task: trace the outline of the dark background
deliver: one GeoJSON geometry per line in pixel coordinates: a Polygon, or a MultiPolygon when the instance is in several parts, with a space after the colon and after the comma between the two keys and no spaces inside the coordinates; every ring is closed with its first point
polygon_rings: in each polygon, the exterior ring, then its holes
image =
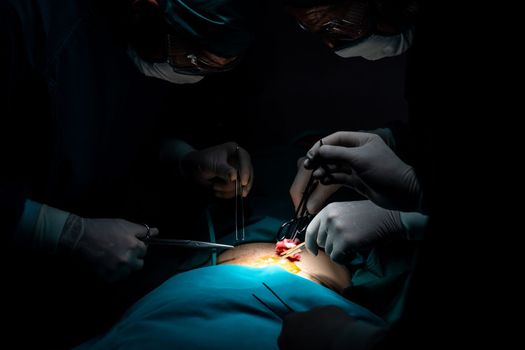
{"type": "Polygon", "coordinates": [[[288,144],[304,132],[317,131],[324,133],[340,130],[375,129],[392,120],[405,120],[407,116],[407,106],[404,97],[405,71],[405,55],[372,62],[361,58],[340,58],[325,46],[317,37],[300,29],[292,17],[283,12],[281,7],[266,5],[263,18],[256,34],[254,46],[247,52],[241,64],[233,71],[225,74],[207,78],[197,84],[175,89],[172,96],[173,106],[170,111],[174,128],[180,128],[181,118],[189,127],[186,139],[194,144],[212,144],[225,141],[236,141],[251,152],[256,152],[271,145],[288,144]]]}
{"type": "MultiPolygon", "coordinates": [[[[160,81],[159,85],[165,84],[170,91],[165,102],[163,133],[173,134],[199,149],[234,140],[252,155],[255,176],[254,187],[246,201],[246,215],[270,215],[288,220],[294,212],[288,192],[297,170],[295,160],[305,155],[311,144],[321,137],[340,130],[367,130],[383,127],[390,121],[406,121],[408,117],[408,105],[405,99],[406,55],[371,62],[361,58],[341,58],[325,46],[318,37],[301,29],[292,17],[276,4],[265,4],[260,24],[253,26],[256,30],[253,45],[246,53],[239,66],[232,71],[207,77],[197,84],[180,86],[160,81]]],[[[214,217],[231,219],[233,210],[227,201],[217,201],[222,210],[214,217]]],[[[192,188],[185,201],[177,211],[182,210],[198,197],[192,188]]],[[[162,206],[167,208],[181,193],[179,188],[162,206]]],[[[192,208],[185,213],[186,218],[199,211],[192,208]]],[[[173,231],[170,227],[163,232],[173,231]]]]}
{"type": "MultiPolygon", "coordinates": [[[[405,56],[370,62],[357,58],[341,59],[327,49],[313,36],[300,30],[293,20],[278,9],[266,8],[262,27],[257,34],[257,41],[237,70],[226,75],[208,78],[195,86],[171,87],[170,106],[165,112],[169,124],[175,129],[186,128],[186,139],[198,147],[234,140],[254,154],[260,153],[269,145],[286,145],[304,130],[370,129],[383,125],[386,120],[406,119],[408,109],[404,100],[405,56]]],[[[482,314],[478,319],[492,327],[494,323],[509,324],[492,318],[486,303],[492,298],[481,298],[481,293],[494,284],[493,268],[507,268],[508,259],[496,260],[492,255],[497,249],[491,244],[499,240],[496,234],[505,233],[500,219],[494,230],[487,229],[488,222],[494,219],[494,207],[503,203],[477,199],[480,193],[485,195],[487,187],[501,187],[493,180],[494,166],[486,161],[496,161],[501,166],[500,154],[492,155],[494,144],[499,142],[498,134],[474,132],[471,124],[459,130],[459,121],[474,115],[478,124],[482,114],[473,113],[473,107],[486,111],[487,100],[478,95],[472,100],[467,99],[465,79],[472,83],[478,77],[485,79],[485,69],[478,70],[472,62],[486,53],[478,47],[467,55],[456,49],[475,37],[486,38],[485,34],[480,35],[479,29],[486,25],[473,27],[477,32],[469,36],[459,35],[458,28],[447,20],[454,11],[448,8],[433,15],[439,20],[430,21],[426,17],[426,51],[419,61],[419,70],[424,73],[417,83],[420,91],[419,113],[425,116],[428,128],[434,130],[444,142],[434,141],[429,158],[439,165],[433,168],[432,177],[440,180],[429,189],[439,194],[434,212],[433,232],[427,245],[418,287],[412,296],[412,322],[399,334],[403,341],[414,338],[425,339],[427,344],[450,342],[455,329],[463,333],[469,322],[464,322],[468,316],[482,314]],[[491,250],[474,249],[472,244],[479,242],[482,230],[489,230],[491,250]],[[491,259],[471,259],[470,264],[465,262],[473,250],[491,259]],[[487,180],[479,188],[473,179],[487,180]],[[473,212],[475,202],[484,208],[473,212]],[[470,274],[477,271],[480,277],[476,279],[470,274]],[[486,226],[482,229],[472,227],[476,224],[486,226]],[[477,149],[476,145],[482,145],[482,152],[477,149]]],[[[31,308],[20,309],[19,315],[31,315],[31,308]]],[[[490,119],[495,124],[501,113],[492,113],[490,119]]],[[[289,186],[289,179],[279,178],[283,188],[289,186]]],[[[257,187],[264,174],[258,170],[257,187]]],[[[479,337],[484,340],[486,336],[473,327],[479,337]]],[[[488,18],[470,15],[460,18],[488,18]]],[[[17,263],[9,260],[8,270],[17,263]]],[[[40,286],[35,283],[34,291],[39,291],[40,286]]],[[[11,303],[11,298],[5,298],[5,303],[11,303]]],[[[502,241],[509,245],[506,235],[502,241]]],[[[469,344],[476,338],[468,337],[469,344]]]]}

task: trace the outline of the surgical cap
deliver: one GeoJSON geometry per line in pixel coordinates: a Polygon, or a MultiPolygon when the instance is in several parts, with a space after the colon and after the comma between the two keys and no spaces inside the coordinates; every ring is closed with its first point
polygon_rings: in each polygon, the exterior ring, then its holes
{"type": "Polygon", "coordinates": [[[238,55],[247,48],[252,40],[251,27],[256,20],[257,8],[257,1],[245,0],[162,0],[160,2],[166,20],[172,30],[211,52],[224,57],[232,57],[238,55]]]}

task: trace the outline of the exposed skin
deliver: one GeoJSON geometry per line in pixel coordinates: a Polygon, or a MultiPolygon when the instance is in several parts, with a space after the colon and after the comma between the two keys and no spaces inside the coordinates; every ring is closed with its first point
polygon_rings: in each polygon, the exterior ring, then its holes
{"type": "MultiPolygon", "coordinates": [[[[313,255],[310,251],[304,249],[300,252],[302,260],[291,262],[287,260],[285,265],[275,264],[284,268],[290,272],[331,289],[338,293],[343,293],[344,289],[350,286],[351,282],[351,272],[343,265],[333,262],[330,258],[323,250],[319,250],[317,255],[313,255]],[[291,271],[285,267],[292,265],[297,267],[299,271],[291,271]]],[[[246,243],[237,246],[233,249],[226,250],[218,255],[218,264],[230,264],[248,266],[255,266],[258,261],[273,257],[277,257],[276,252],[276,245],[273,243],[246,243]]]]}

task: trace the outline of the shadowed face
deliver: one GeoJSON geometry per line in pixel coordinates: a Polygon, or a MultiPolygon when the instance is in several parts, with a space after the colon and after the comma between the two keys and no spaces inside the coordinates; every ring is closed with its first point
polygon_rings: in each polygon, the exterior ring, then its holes
{"type": "Polygon", "coordinates": [[[418,8],[417,2],[408,0],[399,2],[391,1],[348,0],[342,1],[334,0],[333,3],[307,7],[288,7],[288,11],[297,21],[301,28],[318,35],[328,47],[335,50],[364,40],[372,35],[389,36],[399,35],[413,20],[418,8]]]}
{"type": "Polygon", "coordinates": [[[372,26],[369,14],[370,9],[367,1],[348,1],[348,2],[326,5],[303,8],[293,7],[288,8],[289,13],[294,16],[301,28],[319,35],[328,47],[335,48],[345,42],[350,42],[359,40],[371,34],[372,30],[372,26]]]}
{"type": "Polygon", "coordinates": [[[191,75],[203,75],[227,71],[231,70],[240,60],[240,56],[227,57],[223,57],[207,50],[172,32],[164,19],[162,11],[156,0],[133,0],[132,5],[135,15],[135,19],[131,36],[131,45],[142,59],[151,63],[169,63],[175,72],[191,75]]]}

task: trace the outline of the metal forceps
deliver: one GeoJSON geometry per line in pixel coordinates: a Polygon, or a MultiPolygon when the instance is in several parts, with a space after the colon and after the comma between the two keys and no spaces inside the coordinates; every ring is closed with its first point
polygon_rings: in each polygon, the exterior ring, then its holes
{"type": "Polygon", "coordinates": [[[288,311],[282,312],[278,312],[268,304],[261,299],[256,295],[252,293],[252,296],[270,311],[282,320],[283,320],[286,315],[291,312],[295,312],[295,310],[293,309],[276,294],[267,284],[263,282],[264,287],[270,291],[287,310],[288,311]]]}
{"type": "Polygon", "coordinates": [[[237,169],[237,174],[235,184],[235,235],[236,241],[239,241],[239,225],[241,228],[241,238],[240,240],[244,241],[245,239],[244,209],[243,196],[242,197],[243,189],[241,180],[241,176],[239,168],[240,167],[239,146],[236,146],[236,154],[238,162],[237,169]]]}
{"type": "MultiPolygon", "coordinates": [[[[282,225],[278,231],[276,239],[280,241],[286,238],[290,239],[294,239],[300,234],[304,233],[308,225],[313,217],[313,215],[308,212],[307,208],[307,204],[310,197],[313,192],[316,188],[318,186],[319,182],[314,179],[312,171],[308,182],[304,191],[300,202],[296,210],[293,218],[282,225]]],[[[320,146],[324,145],[323,144],[322,140],[320,140],[320,146]]]]}

